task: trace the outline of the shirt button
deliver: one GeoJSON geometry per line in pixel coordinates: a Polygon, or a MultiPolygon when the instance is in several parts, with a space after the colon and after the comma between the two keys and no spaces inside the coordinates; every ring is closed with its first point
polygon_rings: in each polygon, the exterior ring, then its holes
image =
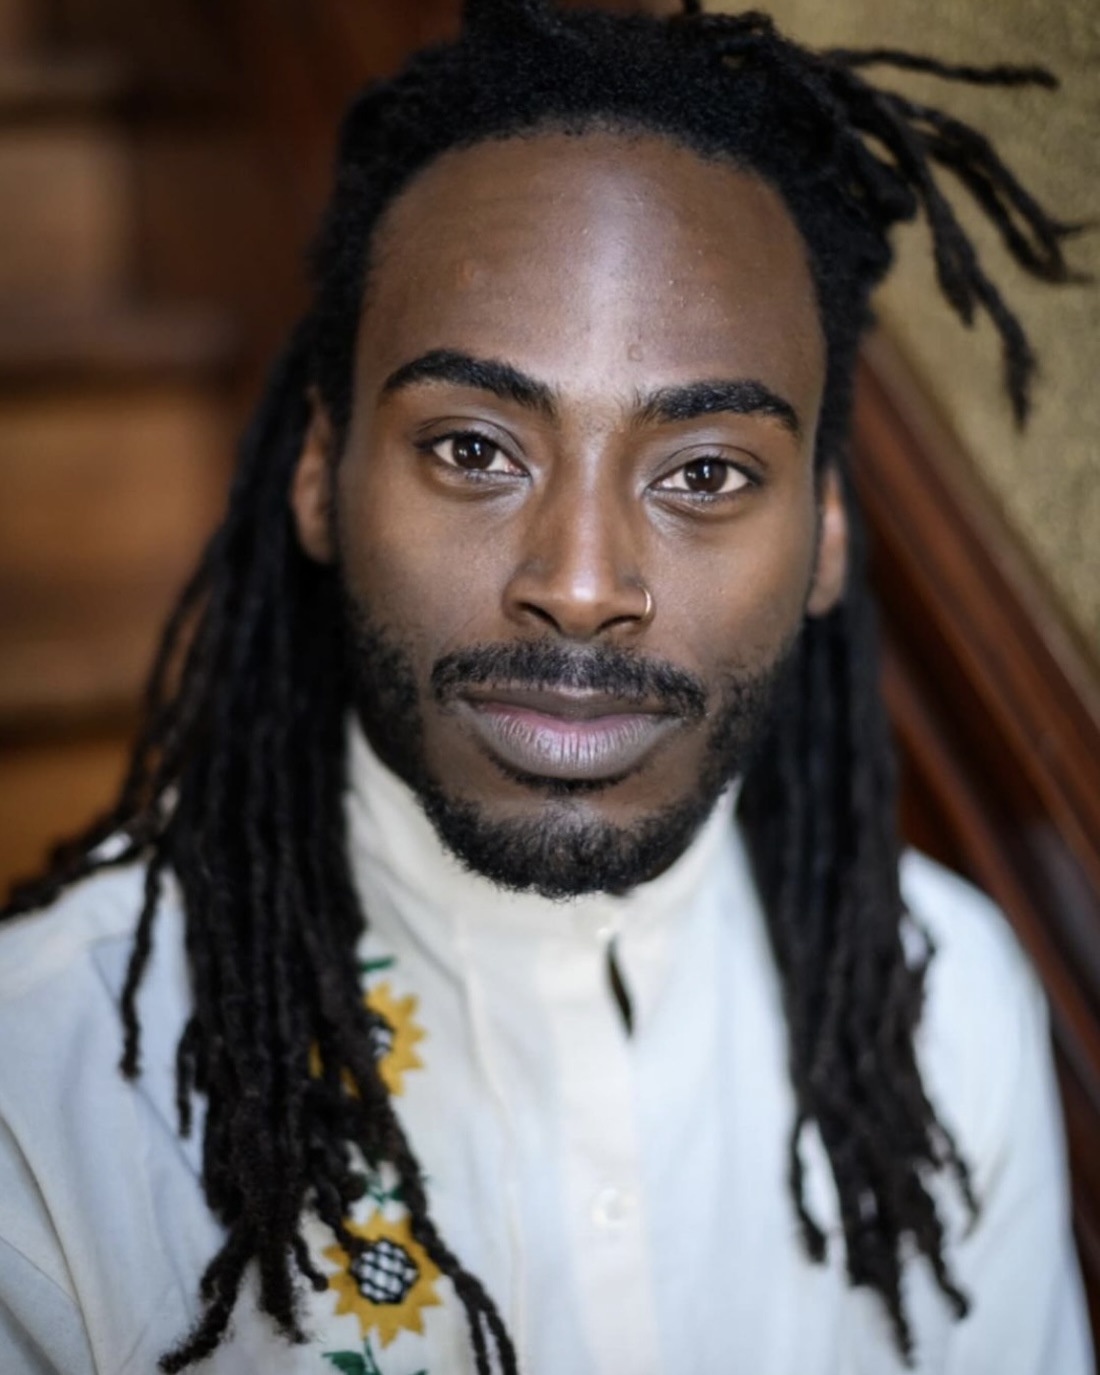
{"type": "Polygon", "coordinates": [[[575,930],[582,939],[594,940],[600,944],[608,944],[616,933],[614,915],[605,909],[595,908],[577,914],[575,930]]]}
{"type": "Polygon", "coordinates": [[[591,1215],[593,1223],[602,1230],[613,1230],[625,1224],[635,1209],[636,1200],[630,1192],[614,1186],[605,1186],[596,1196],[592,1204],[591,1215]]]}

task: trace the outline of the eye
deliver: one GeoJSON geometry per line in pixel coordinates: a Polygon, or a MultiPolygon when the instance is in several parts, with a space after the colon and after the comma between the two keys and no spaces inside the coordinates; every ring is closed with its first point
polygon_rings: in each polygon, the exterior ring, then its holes
{"type": "Polygon", "coordinates": [[[521,471],[517,466],[498,445],[484,436],[474,432],[447,435],[432,441],[425,447],[447,465],[470,473],[490,473],[515,474],[521,471]]]}
{"type": "Polygon", "coordinates": [[[684,464],[657,484],[658,490],[690,493],[705,496],[730,495],[750,485],[752,480],[740,469],[729,461],[713,456],[702,456],[684,464]]]}

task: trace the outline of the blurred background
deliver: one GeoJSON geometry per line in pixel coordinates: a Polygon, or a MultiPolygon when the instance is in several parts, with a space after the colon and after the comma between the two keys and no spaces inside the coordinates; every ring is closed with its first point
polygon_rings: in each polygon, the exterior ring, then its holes
{"type": "MultiPolygon", "coordinates": [[[[1041,362],[1028,428],[1019,432],[1004,401],[995,333],[984,317],[970,330],[945,308],[936,286],[924,226],[910,226],[898,237],[898,266],[878,299],[881,320],[975,462],[1000,515],[1041,570],[1055,598],[1095,660],[1100,653],[1100,291],[1095,282],[1055,288],[1025,277],[1008,264],[995,232],[965,196],[954,196],[960,215],[1011,307],[1018,312],[1041,362]]],[[[958,63],[1008,63],[1044,66],[1061,81],[1057,93],[1034,86],[1008,91],[871,68],[875,78],[925,103],[941,106],[986,133],[1011,170],[1056,218],[1082,225],[1100,225],[1100,2],[1087,0],[999,0],[995,7],[972,0],[838,0],[826,6],[811,0],[772,0],[767,7],[779,25],[814,46],[907,48],[958,63]]],[[[1068,255],[1081,274],[1100,276],[1100,229],[1070,240],[1068,255]]]]}
{"type": "MultiPolygon", "coordinates": [[[[347,97],[369,76],[390,72],[410,49],[457,29],[457,0],[37,0],[0,0],[0,889],[41,861],[50,839],[88,820],[117,785],[158,625],[220,511],[235,440],[271,356],[304,302],[303,254],[325,194],[335,125],[347,97]]],[[[1011,919],[1050,994],[1074,1171],[1077,1235],[1096,1313],[1100,1313],[1100,669],[1100,288],[1094,283],[1052,289],[1022,280],[983,223],[973,229],[991,271],[1029,330],[1045,367],[1031,426],[1018,433],[1002,398],[998,344],[984,324],[968,332],[946,311],[933,282],[923,226],[901,235],[901,266],[880,300],[882,327],[866,353],[855,419],[857,475],[872,526],[874,567],[884,608],[887,692],[902,755],[904,824],[910,837],[990,890],[1011,919]]],[[[779,25],[812,45],[904,46],[955,61],[1043,62],[1064,79],[1061,93],[970,88],[884,71],[874,76],[981,126],[1045,204],[1065,220],[1100,219],[1100,4],[1085,0],[919,0],[772,0],[779,25]]],[[[1071,245],[1081,271],[1100,274],[1100,229],[1071,245]]],[[[667,10],[665,2],[608,3],[605,8],[667,10]]]]}

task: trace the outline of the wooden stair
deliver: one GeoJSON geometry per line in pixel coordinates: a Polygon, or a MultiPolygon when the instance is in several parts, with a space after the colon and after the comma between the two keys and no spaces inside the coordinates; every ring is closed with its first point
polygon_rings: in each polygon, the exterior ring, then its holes
{"type": "Polygon", "coordinates": [[[149,108],[122,63],[102,53],[51,51],[36,43],[35,7],[0,4],[0,889],[38,863],[51,840],[84,822],[107,802],[122,767],[137,698],[163,617],[218,515],[228,474],[230,455],[225,387],[237,349],[233,323],[222,310],[152,295],[142,279],[142,211],[135,145],[149,108]]]}

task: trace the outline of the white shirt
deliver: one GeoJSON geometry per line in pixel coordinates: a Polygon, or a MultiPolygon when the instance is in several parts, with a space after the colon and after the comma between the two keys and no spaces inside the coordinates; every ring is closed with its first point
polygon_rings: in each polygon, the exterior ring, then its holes
{"type": "MultiPolygon", "coordinates": [[[[349,814],[352,859],[370,928],[360,947],[367,996],[395,1031],[380,1066],[428,1179],[430,1210],[448,1244],[489,1289],[516,1343],[523,1375],[890,1375],[904,1370],[878,1295],[849,1288],[830,1166],[813,1132],[805,1143],[808,1206],[831,1238],[825,1265],[804,1255],[785,1173],[793,1110],[780,991],[758,899],[727,797],[685,855],[661,877],[621,898],[597,895],[563,903],[504,892],[462,869],[441,846],[410,794],[354,736],[349,814]],[[634,1010],[629,1036],[607,979],[611,939],[634,1010]]],[[[135,1087],[120,1079],[118,1002],[142,880],[132,869],[99,875],[0,935],[0,1354],[2,1375],[152,1375],[158,1358],[195,1320],[197,1279],[221,1235],[201,1196],[199,1141],[175,1134],[173,1051],[189,1005],[179,901],[169,892],[141,997],[145,1074],[135,1087]]],[[[956,1323],[922,1259],[906,1265],[905,1293],[920,1372],[948,1375],[1087,1375],[1092,1368],[1082,1294],[1069,1231],[1064,1152],[1041,994],[1001,916],[973,890],[922,858],[907,856],[902,873],[906,902],[937,943],[917,1050],[930,1097],[970,1163],[982,1211],[973,1227],[949,1183],[936,1181],[953,1273],[972,1301],[971,1317],[956,1323]]],[[[243,1293],[230,1340],[196,1371],[202,1375],[465,1374],[474,1370],[462,1307],[411,1238],[385,1180],[357,1206],[375,1268],[358,1285],[327,1229],[310,1219],[305,1234],[331,1288],[307,1301],[309,1344],[289,1347],[243,1293]]]]}

